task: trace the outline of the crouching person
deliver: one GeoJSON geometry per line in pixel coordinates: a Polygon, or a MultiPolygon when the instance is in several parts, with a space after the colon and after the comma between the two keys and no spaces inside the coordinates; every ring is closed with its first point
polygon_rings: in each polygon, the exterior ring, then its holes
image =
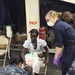
{"type": "Polygon", "coordinates": [[[22,57],[19,55],[20,56],[15,56],[11,57],[11,59],[9,61],[9,65],[6,66],[0,69],[0,75],[30,75],[27,70],[26,72],[25,70],[20,67],[22,67],[23,61],[22,57]]]}
{"type": "Polygon", "coordinates": [[[30,37],[31,39],[26,40],[23,45],[22,55],[24,62],[24,66],[27,64],[31,66],[33,71],[33,74],[35,75],[39,75],[41,64],[42,66],[43,62],[44,61],[45,64],[47,64],[47,60],[48,52],[47,44],[44,40],[37,38],[38,36],[38,30],[36,29],[32,29],[30,32],[30,37]],[[44,51],[45,49],[45,55],[46,53],[45,57],[45,61],[44,59],[43,61],[43,54],[42,54],[44,51]],[[27,54],[26,55],[26,50],[29,49],[29,53],[27,54]],[[26,60],[31,61],[31,64],[30,62],[26,62],[28,61],[26,60]],[[29,59],[27,59],[27,58],[28,58],[29,59]]]}

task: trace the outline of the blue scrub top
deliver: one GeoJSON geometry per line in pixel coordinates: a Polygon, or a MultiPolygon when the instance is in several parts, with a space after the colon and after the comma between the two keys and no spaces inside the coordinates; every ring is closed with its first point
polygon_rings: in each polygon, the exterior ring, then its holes
{"type": "Polygon", "coordinates": [[[71,44],[75,44],[75,31],[72,27],[72,26],[67,23],[60,20],[57,20],[54,26],[54,30],[55,38],[55,46],[57,46],[61,48],[64,44],[64,46],[71,44]]]}

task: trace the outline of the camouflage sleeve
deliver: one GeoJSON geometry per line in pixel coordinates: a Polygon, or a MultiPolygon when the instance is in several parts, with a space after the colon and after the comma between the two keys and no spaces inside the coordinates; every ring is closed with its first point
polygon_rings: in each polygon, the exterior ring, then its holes
{"type": "Polygon", "coordinates": [[[66,74],[67,75],[75,75],[75,60],[74,60],[70,68],[66,74]]]}

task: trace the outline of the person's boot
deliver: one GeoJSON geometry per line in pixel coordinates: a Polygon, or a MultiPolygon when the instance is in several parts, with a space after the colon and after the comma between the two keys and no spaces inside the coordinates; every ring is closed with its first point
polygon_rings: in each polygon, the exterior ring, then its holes
{"type": "Polygon", "coordinates": [[[34,75],[38,75],[40,74],[34,73],[34,75]]]}

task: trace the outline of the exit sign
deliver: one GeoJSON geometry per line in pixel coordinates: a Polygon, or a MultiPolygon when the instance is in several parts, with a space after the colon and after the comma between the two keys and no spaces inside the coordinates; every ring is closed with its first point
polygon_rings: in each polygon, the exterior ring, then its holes
{"type": "Polygon", "coordinates": [[[29,24],[32,25],[36,25],[37,23],[37,21],[29,21],[29,24]]]}

